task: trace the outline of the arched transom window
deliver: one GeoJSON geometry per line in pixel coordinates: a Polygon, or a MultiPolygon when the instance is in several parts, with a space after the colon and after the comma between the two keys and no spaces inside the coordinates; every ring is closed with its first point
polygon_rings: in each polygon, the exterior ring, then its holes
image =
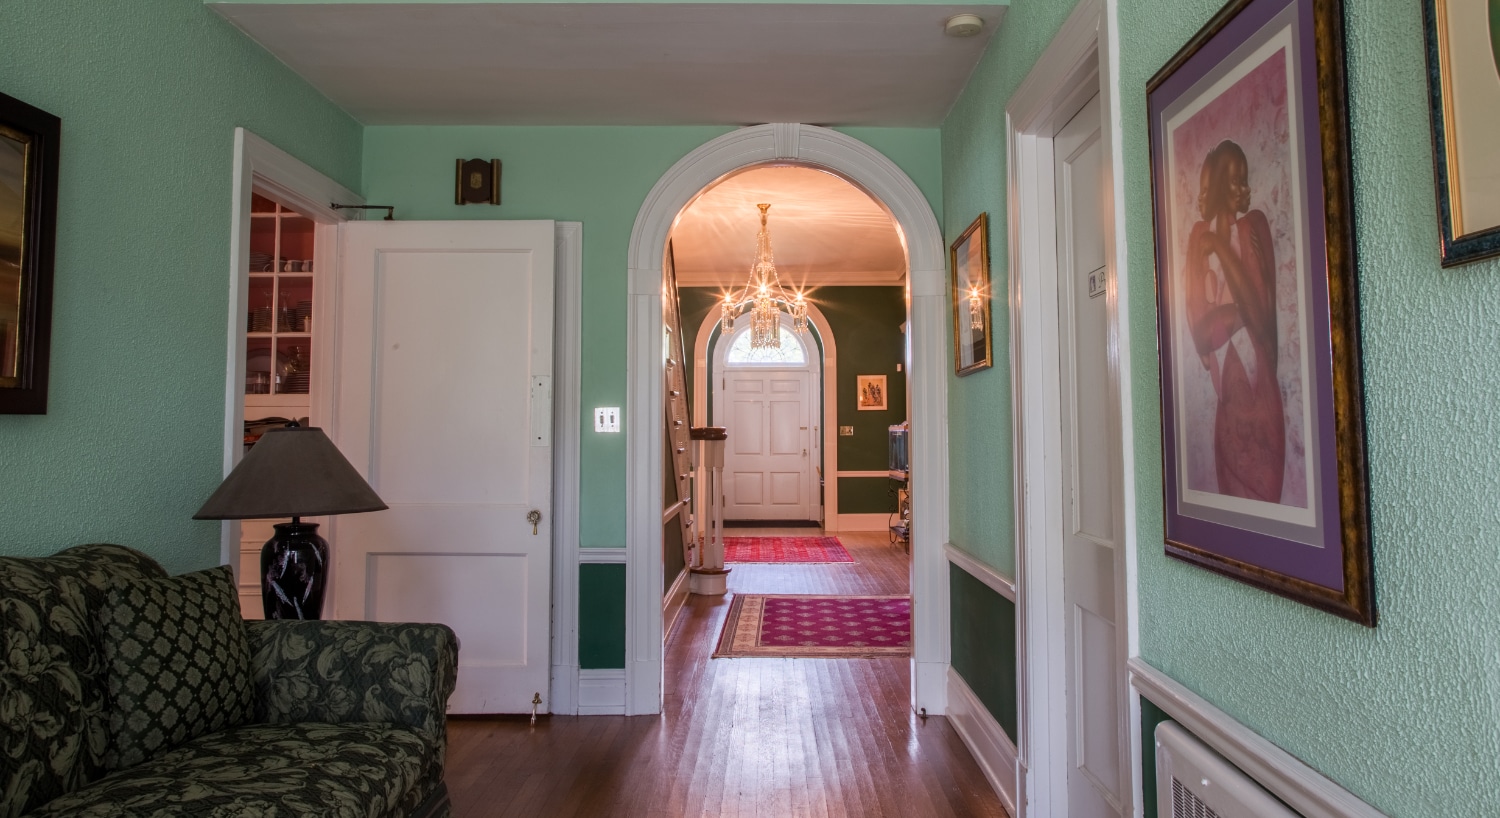
{"type": "Polygon", "coordinates": [[[726,357],[726,364],[734,365],[801,366],[807,364],[807,354],[802,340],[784,324],[779,326],[780,346],[757,349],[751,347],[752,334],[747,327],[735,335],[726,357]]]}

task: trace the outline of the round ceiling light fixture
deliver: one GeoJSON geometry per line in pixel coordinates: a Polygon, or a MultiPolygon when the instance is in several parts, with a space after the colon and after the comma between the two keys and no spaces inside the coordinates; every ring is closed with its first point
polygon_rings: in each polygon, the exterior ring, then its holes
{"type": "Polygon", "coordinates": [[[979,16],[967,13],[962,13],[949,18],[945,24],[945,32],[948,36],[959,37],[968,37],[976,35],[982,30],[984,22],[979,16]]]}

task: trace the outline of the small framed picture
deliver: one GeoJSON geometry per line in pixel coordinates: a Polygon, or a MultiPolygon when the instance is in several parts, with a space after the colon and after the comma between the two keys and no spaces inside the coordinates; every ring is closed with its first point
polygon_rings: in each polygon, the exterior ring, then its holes
{"type": "Polygon", "coordinates": [[[0,93],[0,414],[46,414],[47,406],[59,157],[60,121],[56,116],[0,93]]]}
{"type": "Polygon", "coordinates": [[[857,389],[858,395],[857,408],[861,411],[883,411],[888,408],[887,375],[857,375],[857,389]]]}
{"type": "Polygon", "coordinates": [[[1170,556],[1372,627],[1375,623],[1367,470],[1344,74],[1343,15],[1340,0],[1233,0],[1150,81],[1147,92],[1154,213],[1164,479],[1165,552],[1170,556]]]}
{"type": "Polygon", "coordinates": [[[1500,22],[1500,2],[1476,0],[1423,0],[1432,127],[1433,131],[1442,265],[1446,267],[1500,255],[1500,156],[1500,22]]]}
{"type": "Polygon", "coordinates": [[[987,213],[981,213],[950,247],[950,259],[954,318],[955,358],[956,374],[961,376],[992,367],[991,321],[990,316],[991,292],[987,232],[987,213]]]}

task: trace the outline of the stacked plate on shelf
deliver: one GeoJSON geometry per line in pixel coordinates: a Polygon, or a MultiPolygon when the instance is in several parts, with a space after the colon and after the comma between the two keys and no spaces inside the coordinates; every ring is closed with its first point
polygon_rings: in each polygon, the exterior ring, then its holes
{"type": "Polygon", "coordinates": [[[280,391],[285,394],[307,394],[309,391],[310,377],[308,372],[287,374],[283,379],[280,391]]]}
{"type": "Polygon", "coordinates": [[[249,270],[252,272],[269,272],[274,270],[273,258],[272,254],[259,252],[251,252],[249,255],[249,270]]]}
{"type": "Polygon", "coordinates": [[[248,332],[255,333],[268,333],[272,331],[272,321],[273,311],[269,306],[248,310],[248,332]]]}

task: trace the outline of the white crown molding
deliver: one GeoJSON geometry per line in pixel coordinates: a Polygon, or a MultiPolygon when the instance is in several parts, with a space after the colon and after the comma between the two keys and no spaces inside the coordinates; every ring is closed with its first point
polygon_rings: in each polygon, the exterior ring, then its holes
{"type": "Polygon", "coordinates": [[[1131,684],[1138,692],[1284,802],[1307,818],[1386,818],[1384,814],[1305,763],[1252,730],[1137,656],[1127,662],[1131,684]]]}
{"type": "Polygon", "coordinates": [[[1015,580],[998,571],[967,552],[950,543],[945,545],[945,552],[950,562],[959,567],[1013,603],[1017,602],[1017,586],[1015,580]]]}
{"type": "Polygon", "coordinates": [[[1020,785],[1024,778],[1018,750],[998,722],[958,673],[950,668],[947,675],[948,695],[947,718],[980,766],[991,786],[1000,797],[1008,815],[1017,815],[1016,804],[1020,802],[1020,785]]]}
{"type": "MultiPolygon", "coordinates": [[[[903,286],[906,279],[905,270],[890,271],[838,272],[814,273],[798,281],[798,285],[812,288],[847,286],[903,286]]],[[[719,288],[738,287],[744,283],[745,276],[744,272],[688,272],[678,269],[678,287],[698,287],[719,288]]]]}

